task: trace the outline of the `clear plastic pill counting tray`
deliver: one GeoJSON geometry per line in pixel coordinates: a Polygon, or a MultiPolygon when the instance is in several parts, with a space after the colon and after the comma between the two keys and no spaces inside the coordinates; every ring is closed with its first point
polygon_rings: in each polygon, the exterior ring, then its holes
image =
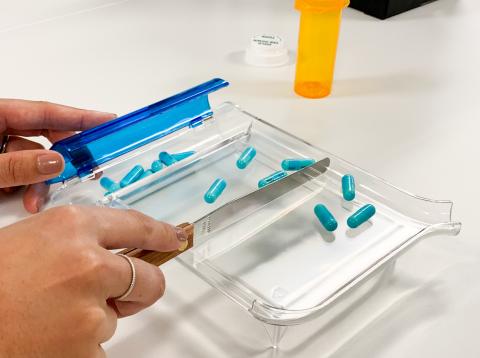
{"type": "Polygon", "coordinates": [[[249,215],[232,219],[232,224],[208,235],[178,258],[186,266],[266,325],[273,346],[277,345],[287,326],[303,323],[317,316],[328,317],[343,310],[360,295],[372,288],[390,269],[398,256],[428,234],[439,232],[454,235],[460,231],[460,223],[451,221],[452,202],[436,201],[414,196],[244,111],[232,103],[225,103],[214,110],[210,108],[207,94],[228,84],[221,78],[206,83],[58,143],[53,148],[63,154],[67,162],[65,172],[58,178],[54,179],[48,207],[66,204],[86,204],[137,209],[155,218],[175,224],[193,222],[219,207],[258,189],[259,180],[281,170],[282,160],[289,158],[310,158],[325,163],[325,171],[270,202],[253,208],[249,215]],[[99,174],[118,184],[138,164],[148,172],[128,185],[109,191],[100,185],[99,174]],[[377,211],[371,219],[354,229],[347,227],[347,218],[365,204],[373,204],[377,211]],[[315,216],[314,206],[324,204],[339,223],[334,232],[326,231],[315,216]],[[205,193],[217,178],[225,179],[227,186],[212,204],[204,200],[205,193]],[[355,199],[345,202],[342,192],[342,178],[347,173],[355,178],[355,199]],[[153,172],[152,163],[159,160],[160,152],[189,154],[153,172]],[[254,147],[256,155],[243,170],[236,166],[239,156],[249,147],[254,147]]]}

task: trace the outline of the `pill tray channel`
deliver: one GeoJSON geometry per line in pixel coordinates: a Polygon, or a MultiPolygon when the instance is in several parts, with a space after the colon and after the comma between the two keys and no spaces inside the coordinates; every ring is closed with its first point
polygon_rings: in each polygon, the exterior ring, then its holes
{"type": "MultiPolygon", "coordinates": [[[[460,231],[460,224],[451,220],[452,203],[447,201],[435,201],[413,196],[358,168],[281,130],[229,103],[224,103],[199,125],[182,128],[122,156],[100,167],[104,175],[118,182],[133,167],[139,164],[148,169],[162,150],[171,153],[195,151],[192,155],[130,185],[105,196],[105,190],[92,178],[75,178],[57,186],[51,195],[50,206],[72,203],[92,204],[137,209],[158,219],[172,223],[192,222],[224,204],[258,189],[258,181],[281,168],[279,163],[286,158],[312,158],[325,161],[328,165],[325,172],[264,206],[256,208],[251,215],[238,219],[233,225],[211,234],[179,257],[182,263],[268,326],[275,328],[302,323],[340,305],[340,298],[355,297],[359,284],[376,281],[397,256],[423,236],[439,231],[454,235],[460,231]],[[374,217],[356,229],[350,229],[346,224],[347,218],[355,211],[367,203],[375,205],[377,211],[374,217]],[[326,205],[338,221],[338,229],[332,233],[325,231],[312,211],[318,202],[326,205]],[[205,192],[216,178],[226,179],[227,188],[214,204],[208,204],[202,199],[205,192]],[[356,198],[348,203],[342,198],[341,179],[345,173],[353,174],[356,182],[356,198]],[[249,146],[255,147],[257,155],[246,169],[241,170],[236,167],[238,156],[249,146]]],[[[276,346],[281,335],[277,332],[271,334],[272,344],[276,346]]]]}

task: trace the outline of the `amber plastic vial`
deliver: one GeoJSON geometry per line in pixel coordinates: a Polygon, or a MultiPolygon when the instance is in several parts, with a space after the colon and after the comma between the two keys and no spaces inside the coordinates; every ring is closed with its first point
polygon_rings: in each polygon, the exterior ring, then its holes
{"type": "Polygon", "coordinates": [[[300,23],[295,83],[294,88],[295,92],[301,96],[311,98],[321,98],[329,95],[332,87],[339,31],[340,28],[342,9],[349,5],[349,0],[295,0],[295,8],[300,11],[300,23]]]}

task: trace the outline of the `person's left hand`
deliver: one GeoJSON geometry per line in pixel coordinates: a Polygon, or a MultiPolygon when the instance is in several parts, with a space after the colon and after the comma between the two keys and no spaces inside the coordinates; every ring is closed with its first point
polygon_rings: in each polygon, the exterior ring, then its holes
{"type": "Polygon", "coordinates": [[[38,143],[22,138],[26,136],[44,136],[52,143],[75,134],[75,131],[81,131],[115,118],[114,114],[95,111],[84,110],[46,102],[6,99],[0,99],[0,140],[5,135],[10,135],[4,154],[0,154],[0,188],[9,193],[19,186],[29,185],[23,195],[24,206],[28,212],[35,213],[39,211],[48,192],[48,186],[43,182],[57,176],[63,171],[64,165],[63,157],[58,152],[46,150],[38,143]]]}

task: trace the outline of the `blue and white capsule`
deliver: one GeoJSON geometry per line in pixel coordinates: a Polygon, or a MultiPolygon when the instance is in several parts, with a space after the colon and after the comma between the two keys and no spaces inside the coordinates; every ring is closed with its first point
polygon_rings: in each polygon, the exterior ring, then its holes
{"type": "Polygon", "coordinates": [[[204,199],[207,203],[211,204],[215,202],[225,189],[227,184],[225,180],[221,178],[217,178],[213,183],[204,195],[204,199]]]}
{"type": "Polygon", "coordinates": [[[294,159],[286,159],[282,161],[281,166],[283,170],[290,171],[294,171],[302,169],[311,165],[315,163],[315,160],[311,158],[298,158],[294,159]]]}
{"type": "Polygon", "coordinates": [[[342,190],[343,198],[347,201],[352,201],[355,197],[355,181],[353,175],[347,174],[342,177],[342,190]]]}
{"type": "Polygon", "coordinates": [[[154,174],[155,173],[159,171],[164,167],[163,163],[159,160],[156,160],[152,162],[151,166],[151,170],[154,174]]]}
{"type": "Polygon", "coordinates": [[[111,179],[107,177],[102,177],[100,180],[100,184],[107,192],[111,193],[119,189],[120,189],[120,185],[111,179]]]}
{"type": "Polygon", "coordinates": [[[327,208],[325,205],[321,204],[317,204],[314,208],[314,212],[317,217],[322,225],[327,231],[332,232],[336,230],[338,226],[338,224],[336,220],[332,214],[327,208]]]}
{"type": "Polygon", "coordinates": [[[125,187],[131,184],[140,179],[140,178],[144,172],[144,168],[140,165],[136,165],[124,176],[120,182],[120,187],[125,187]]]}
{"type": "Polygon", "coordinates": [[[361,225],[372,217],[373,217],[376,212],[376,211],[375,207],[371,204],[367,204],[358,210],[347,219],[347,225],[352,229],[356,228],[361,225]]]}
{"type": "Polygon", "coordinates": [[[170,154],[166,152],[162,152],[159,154],[159,158],[162,163],[167,166],[169,166],[178,161],[170,155],[170,154]]]}
{"type": "Polygon", "coordinates": [[[252,161],[256,155],[256,153],[257,153],[255,148],[251,146],[249,146],[241,153],[236,163],[237,168],[241,169],[245,169],[252,161]]]}
{"type": "Polygon", "coordinates": [[[187,152],[173,153],[169,155],[177,161],[180,161],[189,157],[195,154],[197,152],[193,151],[185,151],[187,152]]]}
{"type": "Polygon", "coordinates": [[[258,185],[259,188],[261,188],[273,183],[287,176],[289,174],[282,170],[280,171],[278,171],[264,178],[259,180],[258,185]]]}

